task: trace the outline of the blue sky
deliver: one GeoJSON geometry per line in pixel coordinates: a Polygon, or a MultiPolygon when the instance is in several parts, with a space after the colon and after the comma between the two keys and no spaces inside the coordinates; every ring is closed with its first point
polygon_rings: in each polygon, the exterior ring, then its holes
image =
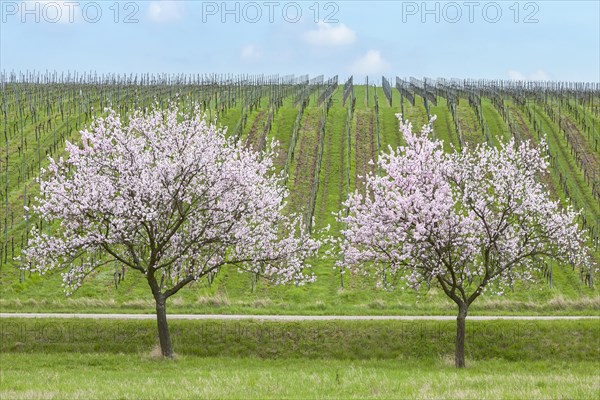
{"type": "Polygon", "coordinates": [[[16,1],[0,0],[0,70],[26,70],[87,71],[127,73],[240,73],[340,75],[341,80],[352,74],[359,80],[368,75],[377,81],[383,75],[394,76],[561,80],[578,81],[600,81],[600,1],[429,1],[257,1],[253,2],[191,1],[16,1]]]}

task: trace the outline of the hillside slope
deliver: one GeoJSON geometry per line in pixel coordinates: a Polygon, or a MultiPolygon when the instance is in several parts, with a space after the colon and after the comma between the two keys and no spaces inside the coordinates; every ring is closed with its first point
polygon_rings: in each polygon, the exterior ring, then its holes
{"type": "MultiPolygon", "coordinates": [[[[69,299],[64,299],[59,275],[40,277],[21,273],[17,259],[31,228],[39,222],[25,214],[23,206],[31,204],[37,191],[35,180],[48,158],[63,155],[66,141],[78,141],[78,132],[108,105],[122,113],[157,102],[164,106],[169,100],[179,102],[183,108],[200,101],[210,119],[216,118],[242,145],[261,150],[271,139],[280,142],[276,165],[288,172],[289,210],[302,214],[308,227],[318,230],[330,224],[335,235],[341,229],[332,214],[338,211],[348,191],[363,190],[365,174],[376,171],[369,161],[388,148],[403,145],[395,114],[402,113],[418,130],[430,115],[437,115],[433,133],[444,142],[447,151],[470,144],[487,143],[493,146],[512,137],[537,142],[547,136],[551,166],[549,175],[542,177],[554,197],[582,209],[581,226],[590,234],[599,261],[598,232],[600,221],[600,87],[596,84],[534,83],[409,80],[397,79],[396,87],[337,84],[337,79],[283,77],[224,79],[213,77],[144,77],[134,80],[87,79],[75,82],[47,83],[3,82],[0,128],[5,130],[0,168],[0,239],[0,307],[4,310],[109,310],[152,311],[152,300],[145,282],[132,271],[126,272],[125,279],[116,289],[113,270],[101,271],[69,299]]],[[[202,282],[181,292],[170,304],[179,311],[202,312],[395,314],[448,313],[454,306],[433,288],[428,294],[402,290],[386,291],[374,289],[372,278],[343,275],[333,268],[333,260],[323,258],[310,261],[319,280],[308,287],[277,287],[230,269],[223,269],[212,283],[202,282]]],[[[474,313],[597,312],[600,308],[597,288],[589,288],[570,266],[551,265],[551,283],[527,287],[516,285],[514,291],[500,298],[488,296],[473,306],[474,313]]]]}

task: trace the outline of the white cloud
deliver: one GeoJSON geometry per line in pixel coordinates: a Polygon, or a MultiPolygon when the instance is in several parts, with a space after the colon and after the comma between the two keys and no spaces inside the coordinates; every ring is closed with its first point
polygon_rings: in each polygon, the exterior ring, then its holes
{"type": "Polygon", "coordinates": [[[355,60],[348,68],[349,72],[353,74],[361,75],[378,74],[388,72],[391,68],[391,64],[381,56],[380,50],[370,50],[361,57],[355,60]]]}
{"type": "Polygon", "coordinates": [[[149,19],[155,22],[161,23],[166,22],[170,22],[180,20],[183,16],[183,2],[172,0],[161,0],[159,1],[150,1],[148,8],[148,15],[149,19]]]}
{"type": "Polygon", "coordinates": [[[241,60],[247,62],[255,62],[261,59],[262,57],[262,51],[258,47],[253,44],[250,44],[242,48],[240,55],[241,60]]]}
{"type": "Polygon", "coordinates": [[[534,80],[540,80],[542,81],[551,80],[551,78],[549,74],[545,71],[541,69],[537,69],[532,75],[531,73],[531,79],[534,80]]]}
{"type": "Polygon", "coordinates": [[[512,69],[507,71],[508,78],[511,80],[524,81],[529,80],[540,81],[551,80],[551,76],[545,71],[541,69],[539,69],[534,72],[530,74],[525,74],[520,72],[512,69]]]}
{"type": "Polygon", "coordinates": [[[526,80],[526,79],[525,75],[518,71],[514,70],[508,70],[507,73],[509,79],[512,80],[518,81],[521,80],[526,80]]]}
{"type": "Polygon", "coordinates": [[[345,25],[341,24],[335,26],[329,23],[325,23],[320,21],[315,29],[304,32],[304,40],[311,45],[320,46],[341,46],[351,44],[356,41],[356,33],[345,25]]]}

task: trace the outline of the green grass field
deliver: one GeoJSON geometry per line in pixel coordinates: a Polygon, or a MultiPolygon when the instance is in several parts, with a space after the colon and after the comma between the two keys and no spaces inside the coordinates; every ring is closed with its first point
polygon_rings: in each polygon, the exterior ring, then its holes
{"type": "Polygon", "coordinates": [[[292,359],[288,360],[182,357],[174,361],[165,361],[142,355],[114,355],[100,354],[34,355],[11,354],[3,356],[3,363],[10,364],[10,368],[2,370],[0,396],[4,399],[158,399],[383,399],[500,399],[594,399],[600,396],[597,362],[509,362],[496,360],[473,362],[471,370],[457,370],[447,361],[406,362],[393,360],[360,360],[356,361],[292,359]]]}
{"type": "Polygon", "coordinates": [[[485,398],[546,399],[550,398],[593,399],[600,395],[600,327],[597,320],[563,321],[487,321],[467,322],[467,370],[456,370],[452,364],[454,321],[315,321],[293,322],[227,321],[170,321],[176,356],[175,361],[158,358],[154,321],[82,320],[30,320],[2,319],[0,351],[0,397],[4,399],[211,398],[443,398],[478,399],[485,398]]]}

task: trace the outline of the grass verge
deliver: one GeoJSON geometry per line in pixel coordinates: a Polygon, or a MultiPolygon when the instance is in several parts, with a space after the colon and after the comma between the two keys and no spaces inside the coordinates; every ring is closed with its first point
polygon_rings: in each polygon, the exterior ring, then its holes
{"type": "MultiPolygon", "coordinates": [[[[169,324],[175,352],[180,355],[210,357],[254,357],[266,359],[293,358],[332,359],[432,359],[451,358],[454,350],[455,321],[298,321],[288,322],[245,320],[171,320],[169,324]]],[[[546,360],[597,361],[600,357],[600,325],[597,320],[525,321],[471,321],[467,320],[466,353],[469,360],[541,361],[546,360]]],[[[149,352],[157,343],[155,321],[151,320],[1,319],[0,324],[0,352],[5,353],[95,353],[132,354],[149,352]]]]}
{"type": "Polygon", "coordinates": [[[269,398],[284,399],[418,398],[489,399],[505,398],[534,399],[562,398],[593,399],[600,395],[597,364],[590,362],[511,362],[496,360],[473,362],[467,370],[455,370],[447,360],[408,362],[393,360],[361,360],[355,361],[290,359],[273,360],[218,358],[181,357],[175,361],[165,361],[142,355],[89,354],[69,354],[58,356],[54,354],[4,354],[1,373],[2,387],[0,394],[1,399],[110,399],[190,399],[194,398],[263,399],[269,398]]]}
{"type": "Polygon", "coordinates": [[[0,324],[0,399],[99,399],[278,398],[428,398],[484,399],[507,398],[563,398],[592,399],[600,396],[600,327],[597,321],[467,321],[467,370],[456,370],[453,366],[454,323],[450,321],[313,321],[291,322],[229,321],[170,321],[171,331],[177,356],[175,360],[163,360],[158,355],[154,321],[92,320],[35,320],[1,319],[0,324]]]}

